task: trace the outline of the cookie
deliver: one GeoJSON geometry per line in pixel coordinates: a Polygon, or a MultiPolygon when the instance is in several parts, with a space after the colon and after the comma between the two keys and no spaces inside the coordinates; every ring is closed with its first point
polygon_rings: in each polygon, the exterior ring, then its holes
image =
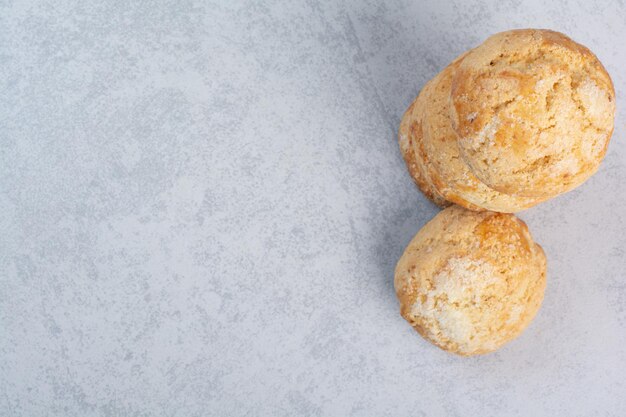
{"type": "Polygon", "coordinates": [[[615,109],[615,91],[610,77],[596,56],[588,49],[560,33],[547,30],[524,29],[500,33],[492,36],[479,46],[468,52],[458,67],[452,80],[450,115],[453,126],[459,137],[458,144],[461,156],[476,177],[491,188],[506,194],[531,197],[549,198],[568,191],[581,184],[596,171],[605,154],[613,130],[615,109]]]}
{"type": "Polygon", "coordinates": [[[546,282],[546,258],[540,246],[534,243],[526,225],[512,214],[470,211],[458,206],[452,206],[442,211],[421,229],[409,244],[396,266],[394,284],[402,315],[423,337],[446,351],[465,356],[491,352],[520,335],[536,315],[543,298],[546,282]]]}

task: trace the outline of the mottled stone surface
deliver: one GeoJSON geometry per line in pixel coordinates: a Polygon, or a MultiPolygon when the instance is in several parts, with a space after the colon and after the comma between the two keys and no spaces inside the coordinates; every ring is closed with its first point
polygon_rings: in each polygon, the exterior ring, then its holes
{"type": "Polygon", "coordinates": [[[277,2],[103,1],[0,2],[0,416],[529,416],[626,415],[626,124],[624,116],[626,8],[623,2],[585,1],[493,1],[277,2]],[[492,33],[514,27],[538,27],[562,30],[597,53],[615,80],[619,111],[614,138],[601,171],[580,189],[521,214],[548,255],[549,275],[544,307],[524,335],[495,354],[467,359],[451,356],[429,345],[401,319],[392,286],[394,265],[410,239],[437,211],[416,189],[404,168],[395,137],[401,115],[424,83],[454,57],[492,33]]]}

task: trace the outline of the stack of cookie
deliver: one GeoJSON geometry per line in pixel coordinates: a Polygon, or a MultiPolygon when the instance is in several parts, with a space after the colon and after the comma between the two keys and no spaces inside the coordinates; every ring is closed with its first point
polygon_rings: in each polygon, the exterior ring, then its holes
{"type": "Polygon", "coordinates": [[[443,211],[418,233],[405,252],[396,269],[395,285],[403,316],[425,337],[444,349],[464,355],[490,352],[516,336],[530,321],[541,303],[545,281],[545,257],[539,246],[533,243],[525,225],[511,214],[528,208],[575,188],[596,172],[605,154],[613,129],[615,109],[615,92],[609,75],[593,53],[564,35],[553,31],[528,29],[504,32],[488,38],[484,43],[462,55],[426,84],[404,115],[399,130],[400,148],[411,176],[425,195],[440,206],[459,205],[443,211]]]}

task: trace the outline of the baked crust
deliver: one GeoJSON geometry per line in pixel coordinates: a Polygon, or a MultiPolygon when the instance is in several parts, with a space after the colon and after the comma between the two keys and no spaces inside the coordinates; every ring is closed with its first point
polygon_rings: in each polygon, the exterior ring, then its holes
{"type": "Polygon", "coordinates": [[[419,153],[415,152],[416,148],[421,147],[422,135],[422,123],[419,108],[422,104],[419,95],[412,103],[407,110],[404,115],[401,122],[398,135],[400,148],[402,155],[410,175],[415,183],[425,196],[437,205],[441,207],[446,207],[450,205],[450,202],[438,192],[431,182],[425,171],[424,161],[419,153]]]}

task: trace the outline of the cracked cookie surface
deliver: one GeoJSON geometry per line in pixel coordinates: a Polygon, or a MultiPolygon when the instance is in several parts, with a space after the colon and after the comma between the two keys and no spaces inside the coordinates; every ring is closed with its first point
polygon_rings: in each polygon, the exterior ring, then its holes
{"type": "Polygon", "coordinates": [[[517,212],[533,206],[541,202],[543,198],[518,196],[505,194],[495,190],[480,181],[471,171],[469,167],[461,157],[457,143],[458,137],[452,126],[449,116],[451,82],[456,70],[463,57],[461,56],[442,71],[425,86],[420,94],[429,106],[422,106],[422,155],[420,155],[425,161],[425,170],[432,183],[439,193],[448,200],[472,210],[489,210],[501,212],[517,212]]]}

